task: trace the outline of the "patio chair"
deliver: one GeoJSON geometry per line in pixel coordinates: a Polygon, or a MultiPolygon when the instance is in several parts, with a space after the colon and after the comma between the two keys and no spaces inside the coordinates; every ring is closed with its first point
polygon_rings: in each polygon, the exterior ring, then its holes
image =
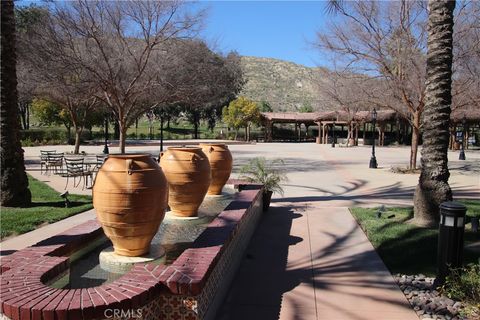
{"type": "Polygon", "coordinates": [[[77,187],[83,179],[85,184],[82,187],[82,191],[86,186],[88,189],[88,177],[92,178],[92,171],[88,170],[84,163],[84,158],[66,158],[65,156],[64,161],[65,159],[66,170],[62,174],[62,176],[67,178],[65,189],[67,188],[70,178],[74,178],[74,187],[77,187]],[[75,182],[78,177],[79,179],[78,183],[75,182]]]}
{"type": "Polygon", "coordinates": [[[62,172],[63,166],[63,160],[64,154],[62,153],[50,153],[47,155],[47,159],[45,164],[46,170],[47,173],[50,168],[54,169],[53,170],[54,175],[55,174],[59,174],[62,172]]]}
{"type": "Polygon", "coordinates": [[[107,158],[109,156],[103,155],[96,155],[96,161],[94,166],[92,170],[92,174],[95,176],[92,179],[92,187],[95,183],[95,180],[98,172],[101,167],[107,158]]]}
{"type": "Polygon", "coordinates": [[[96,155],[96,159],[97,165],[96,163],[95,171],[97,172],[103,164],[107,158],[107,156],[103,155],[96,155]]]}
{"type": "Polygon", "coordinates": [[[55,154],[56,152],[56,150],[40,150],[40,162],[41,168],[40,172],[42,175],[43,167],[44,166],[46,167],[45,172],[45,173],[47,172],[47,168],[46,166],[48,159],[48,155],[51,154],[55,154]]]}

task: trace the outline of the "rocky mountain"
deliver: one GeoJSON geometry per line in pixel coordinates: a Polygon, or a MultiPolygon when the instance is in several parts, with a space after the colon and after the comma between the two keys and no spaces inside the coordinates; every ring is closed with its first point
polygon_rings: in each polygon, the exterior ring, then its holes
{"type": "Polygon", "coordinates": [[[324,100],[319,90],[319,85],[328,75],[328,70],[321,68],[312,68],[286,61],[269,58],[253,57],[243,56],[241,59],[242,66],[247,82],[240,94],[249,98],[255,101],[267,101],[275,111],[296,111],[303,106],[310,106],[316,111],[326,110],[327,108],[323,102],[324,100]]]}

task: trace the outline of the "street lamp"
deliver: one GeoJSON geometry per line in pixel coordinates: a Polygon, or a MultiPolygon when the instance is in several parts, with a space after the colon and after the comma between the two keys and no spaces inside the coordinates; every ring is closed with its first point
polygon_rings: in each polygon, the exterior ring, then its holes
{"type": "Polygon", "coordinates": [[[104,139],[104,146],[103,153],[105,154],[109,154],[108,141],[108,113],[105,113],[104,124],[104,134],[105,132],[104,139]]]}
{"type": "Polygon", "coordinates": [[[377,161],[375,155],[375,126],[377,117],[377,113],[374,107],[372,114],[373,129],[372,130],[373,137],[372,150],[372,155],[370,161],[369,168],[377,168],[377,161]]]}
{"type": "Polygon", "coordinates": [[[163,126],[163,116],[160,116],[160,152],[163,152],[163,137],[164,139],[163,135],[164,131],[163,126]]]}
{"type": "Polygon", "coordinates": [[[466,129],[466,115],[464,114],[462,121],[462,136],[461,143],[460,147],[459,160],[466,160],[464,149],[465,149],[464,144],[464,143],[466,136],[465,127],[466,129]]]}
{"type": "Polygon", "coordinates": [[[332,148],[335,148],[335,121],[333,121],[333,139],[331,147],[332,145],[332,148]]]}

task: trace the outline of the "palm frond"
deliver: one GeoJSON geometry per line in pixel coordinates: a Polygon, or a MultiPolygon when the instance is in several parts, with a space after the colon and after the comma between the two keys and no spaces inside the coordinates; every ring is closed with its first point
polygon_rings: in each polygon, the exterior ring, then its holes
{"type": "Polygon", "coordinates": [[[275,193],[284,194],[283,189],[280,184],[287,180],[285,173],[276,168],[281,168],[284,164],[283,160],[279,159],[276,159],[269,161],[262,157],[252,159],[245,165],[241,168],[240,173],[240,178],[253,183],[259,183],[264,185],[265,190],[274,192],[275,193]]]}

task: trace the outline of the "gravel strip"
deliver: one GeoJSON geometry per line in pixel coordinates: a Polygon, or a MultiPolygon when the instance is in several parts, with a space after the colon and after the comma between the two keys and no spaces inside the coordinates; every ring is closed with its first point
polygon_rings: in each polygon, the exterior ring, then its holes
{"type": "Polygon", "coordinates": [[[460,311],[464,307],[462,303],[441,295],[438,291],[431,288],[434,280],[434,278],[427,277],[421,274],[417,275],[406,275],[398,274],[393,277],[411,305],[416,312],[420,319],[462,320],[466,320],[468,319],[459,315],[460,311]]]}

